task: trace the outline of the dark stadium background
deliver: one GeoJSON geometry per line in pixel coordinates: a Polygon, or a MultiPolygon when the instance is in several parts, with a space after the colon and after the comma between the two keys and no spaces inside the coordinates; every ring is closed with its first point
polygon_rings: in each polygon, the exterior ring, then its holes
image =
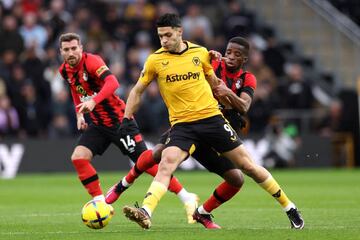
{"type": "MultiPolygon", "coordinates": [[[[147,56],[159,47],[154,24],[156,17],[166,12],[178,12],[183,19],[184,39],[224,53],[227,40],[235,35],[248,38],[252,45],[252,52],[246,69],[254,73],[258,82],[253,104],[248,115],[248,126],[241,135],[246,145],[258,162],[270,168],[319,167],[354,167],[360,165],[359,142],[358,79],[360,75],[360,2],[355,0],[305,1],[238,1],[234,0],[222,1],[209,0],[195,1],[180,0],[166,1],[126,0],[87,1],[65,0],[3,0],[0,4],[0,177],[11,178],[18,172],[47,172],[72,171],[70,156],[73,145],[78,135],[73,106],[68,89],[57,70],[61,62],[58,49],[58,36],[64,32],[75,32],[82,35],[84,50],[102,55],[121,85],[116,94],[124,99],[137,79],[147,56]]],[[[149,142],[155,143],[160,135],[168,127],[167,112],[154,82],[148,89],[136,117],[141,130],[149,142]]],[[[129,163],[116,148],[111,148],[103,160],[97,161],[100,170],[126,170],[129,163]]],[[[190,161],[184,165],[183,169],[199,169],[198,165],[190,161]]]]}

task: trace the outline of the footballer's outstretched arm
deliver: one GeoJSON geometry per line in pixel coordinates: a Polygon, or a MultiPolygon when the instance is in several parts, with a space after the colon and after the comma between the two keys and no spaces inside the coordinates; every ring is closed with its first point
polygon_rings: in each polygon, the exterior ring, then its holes
{"type": "Polygon", "coordinates": [[[233,108],[240,113],[243,114],[247,113],[248,109],[249,110],[252,100],[252,99],[247,93],[243,92],[238,96],[234,93],[231,90],[232,94],[230,95],[228,95],[228,99],[230,100],[232,108],[233,108]]]}
{"type": "Polygon", "coordinates": [[[147,87],[148,86],[144,84],[140,81],[139,80],[133,88],[132,88],[130,92],[127,100],[126,105],[124,116],[124,118],[126,118],[130,119],[133,115],[138,109],[141,101],[141,97],[143,93],[147,87]]]}
{"type": "MultiPolygon", "coordinates": [[[[221,99],[225,97],[229,102],[230,107],[242,114],[244,114],[249,110],[252,100],[252,99],[248,93],[244,92],[243,92],[238,96],[229,88],[222,82],[222,84],[220,84],[213,89],[214,94],[217,98],[221,99]]],[[[227,106],[229,105],[224,105],[227,106]]]]}

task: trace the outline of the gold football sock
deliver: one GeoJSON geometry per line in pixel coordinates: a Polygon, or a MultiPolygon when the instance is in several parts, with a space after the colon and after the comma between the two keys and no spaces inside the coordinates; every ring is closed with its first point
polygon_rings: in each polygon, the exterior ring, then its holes
{"type": "Polygon", "coordinates": [[[152,213],[158,204],[158,203],[162,197],[167,191],[167,187],[163,184],[159,182],[155,181],[153,181],[149,188],[145,197],[143,201],[142,207],[148,212],[151,217],[152,213]]]}
{"type": "Polygon", "coordinates": [[[270,175],[264,182],[258,184],[262,187],[262,188],[272,195],[280,204],[284,209],[288,206],[291,202],[284,192],[282,190],[279,185],[274,178],[270,175]]]}

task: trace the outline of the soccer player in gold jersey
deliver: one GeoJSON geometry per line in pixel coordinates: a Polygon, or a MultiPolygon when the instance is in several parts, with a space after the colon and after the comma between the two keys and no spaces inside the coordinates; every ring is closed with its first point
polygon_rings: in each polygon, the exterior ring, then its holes
{"type": "MultiPolygon", "coordinates": [[[[141,207],[133,207],[125,206],[123,210],[126,217],[139,224],[142,228],[147,229],[151,227],[151,216],[160,200],[167,190],[171,176],[181,162],[194,152],[198,144],[204,143],[232,161],[235,165],[251,178],[278,201],[289,217],[293,228],[300,229],[304,227],[304,223],[294,203],[290,201],[271,174],[264,168],[254,163],[235,132],[224,118],[218,107],[218,101],[214,98],[212,90],[217,93],[222,88],[226,88],[224,82],[217,78],[211,66],[209,53],[205,48],[182,39],[181,19],[175,14],[165,14],[157,20],[157,31],[162,47],[154,53],[148,57],[139,80],[129,94],[125,111],[124,118],[131,118],[133,114],[138,108],[142,94],[152,80],[157,79],[160,91],[169,112],[169,118],[171,126],[171,131],[166,143],[166,147],[163,151],[158,171],[146,194],[141,207]]],[[[218,96],[219,101],[231,104],[231,97],[223,96],[218,96]]]]}

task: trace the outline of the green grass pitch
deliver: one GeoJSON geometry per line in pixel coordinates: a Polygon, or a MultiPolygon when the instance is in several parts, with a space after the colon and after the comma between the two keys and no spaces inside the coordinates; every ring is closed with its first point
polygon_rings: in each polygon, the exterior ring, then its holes
{"type": "MultiPolygon", "coordinates": [[[[90,199],[80,184],[75,174],[22,174],[13,180],[0,180],[0,239],[72,239],[111,239],[124,240],[135,239],[139,240],[152,239],[158,240],[197,239],[283,239],[287,240],[298,239],[360,239],[360,170],[311,170],[278,170],[272,172],[287,194],[299,207],[305,220],[305,229],[300,231],[291,229],[288,219],[278,204],[250,179],[246,178],[244,187],[233,199],[214,211],[215,221],[222,226],[222,230],[206,230],[199,224],[190,225],[186,223],[185,213],[182,204],[174,194],[168,192],[162,200],[153,216],[153,227],[147,231],[140,229],[138,225],[127,220],[122,214],[122,206],[132,204],[136,201],[142,202],[143,197],[151,181],[151,177],[143,176],[114,204],[115,214],[109,225],[101,230],[93,230],[86,227],[81,221],[80,212],[83,204],[90,199]]],[[[221,182],[221,178],[207,172],[177,172],[177,176],[188,190],[198,193],[202,202],[211,194],[215,186],[221,182]]],[[[125,173],[109,173],[99,172],[104,192],[125,173]]]]}

